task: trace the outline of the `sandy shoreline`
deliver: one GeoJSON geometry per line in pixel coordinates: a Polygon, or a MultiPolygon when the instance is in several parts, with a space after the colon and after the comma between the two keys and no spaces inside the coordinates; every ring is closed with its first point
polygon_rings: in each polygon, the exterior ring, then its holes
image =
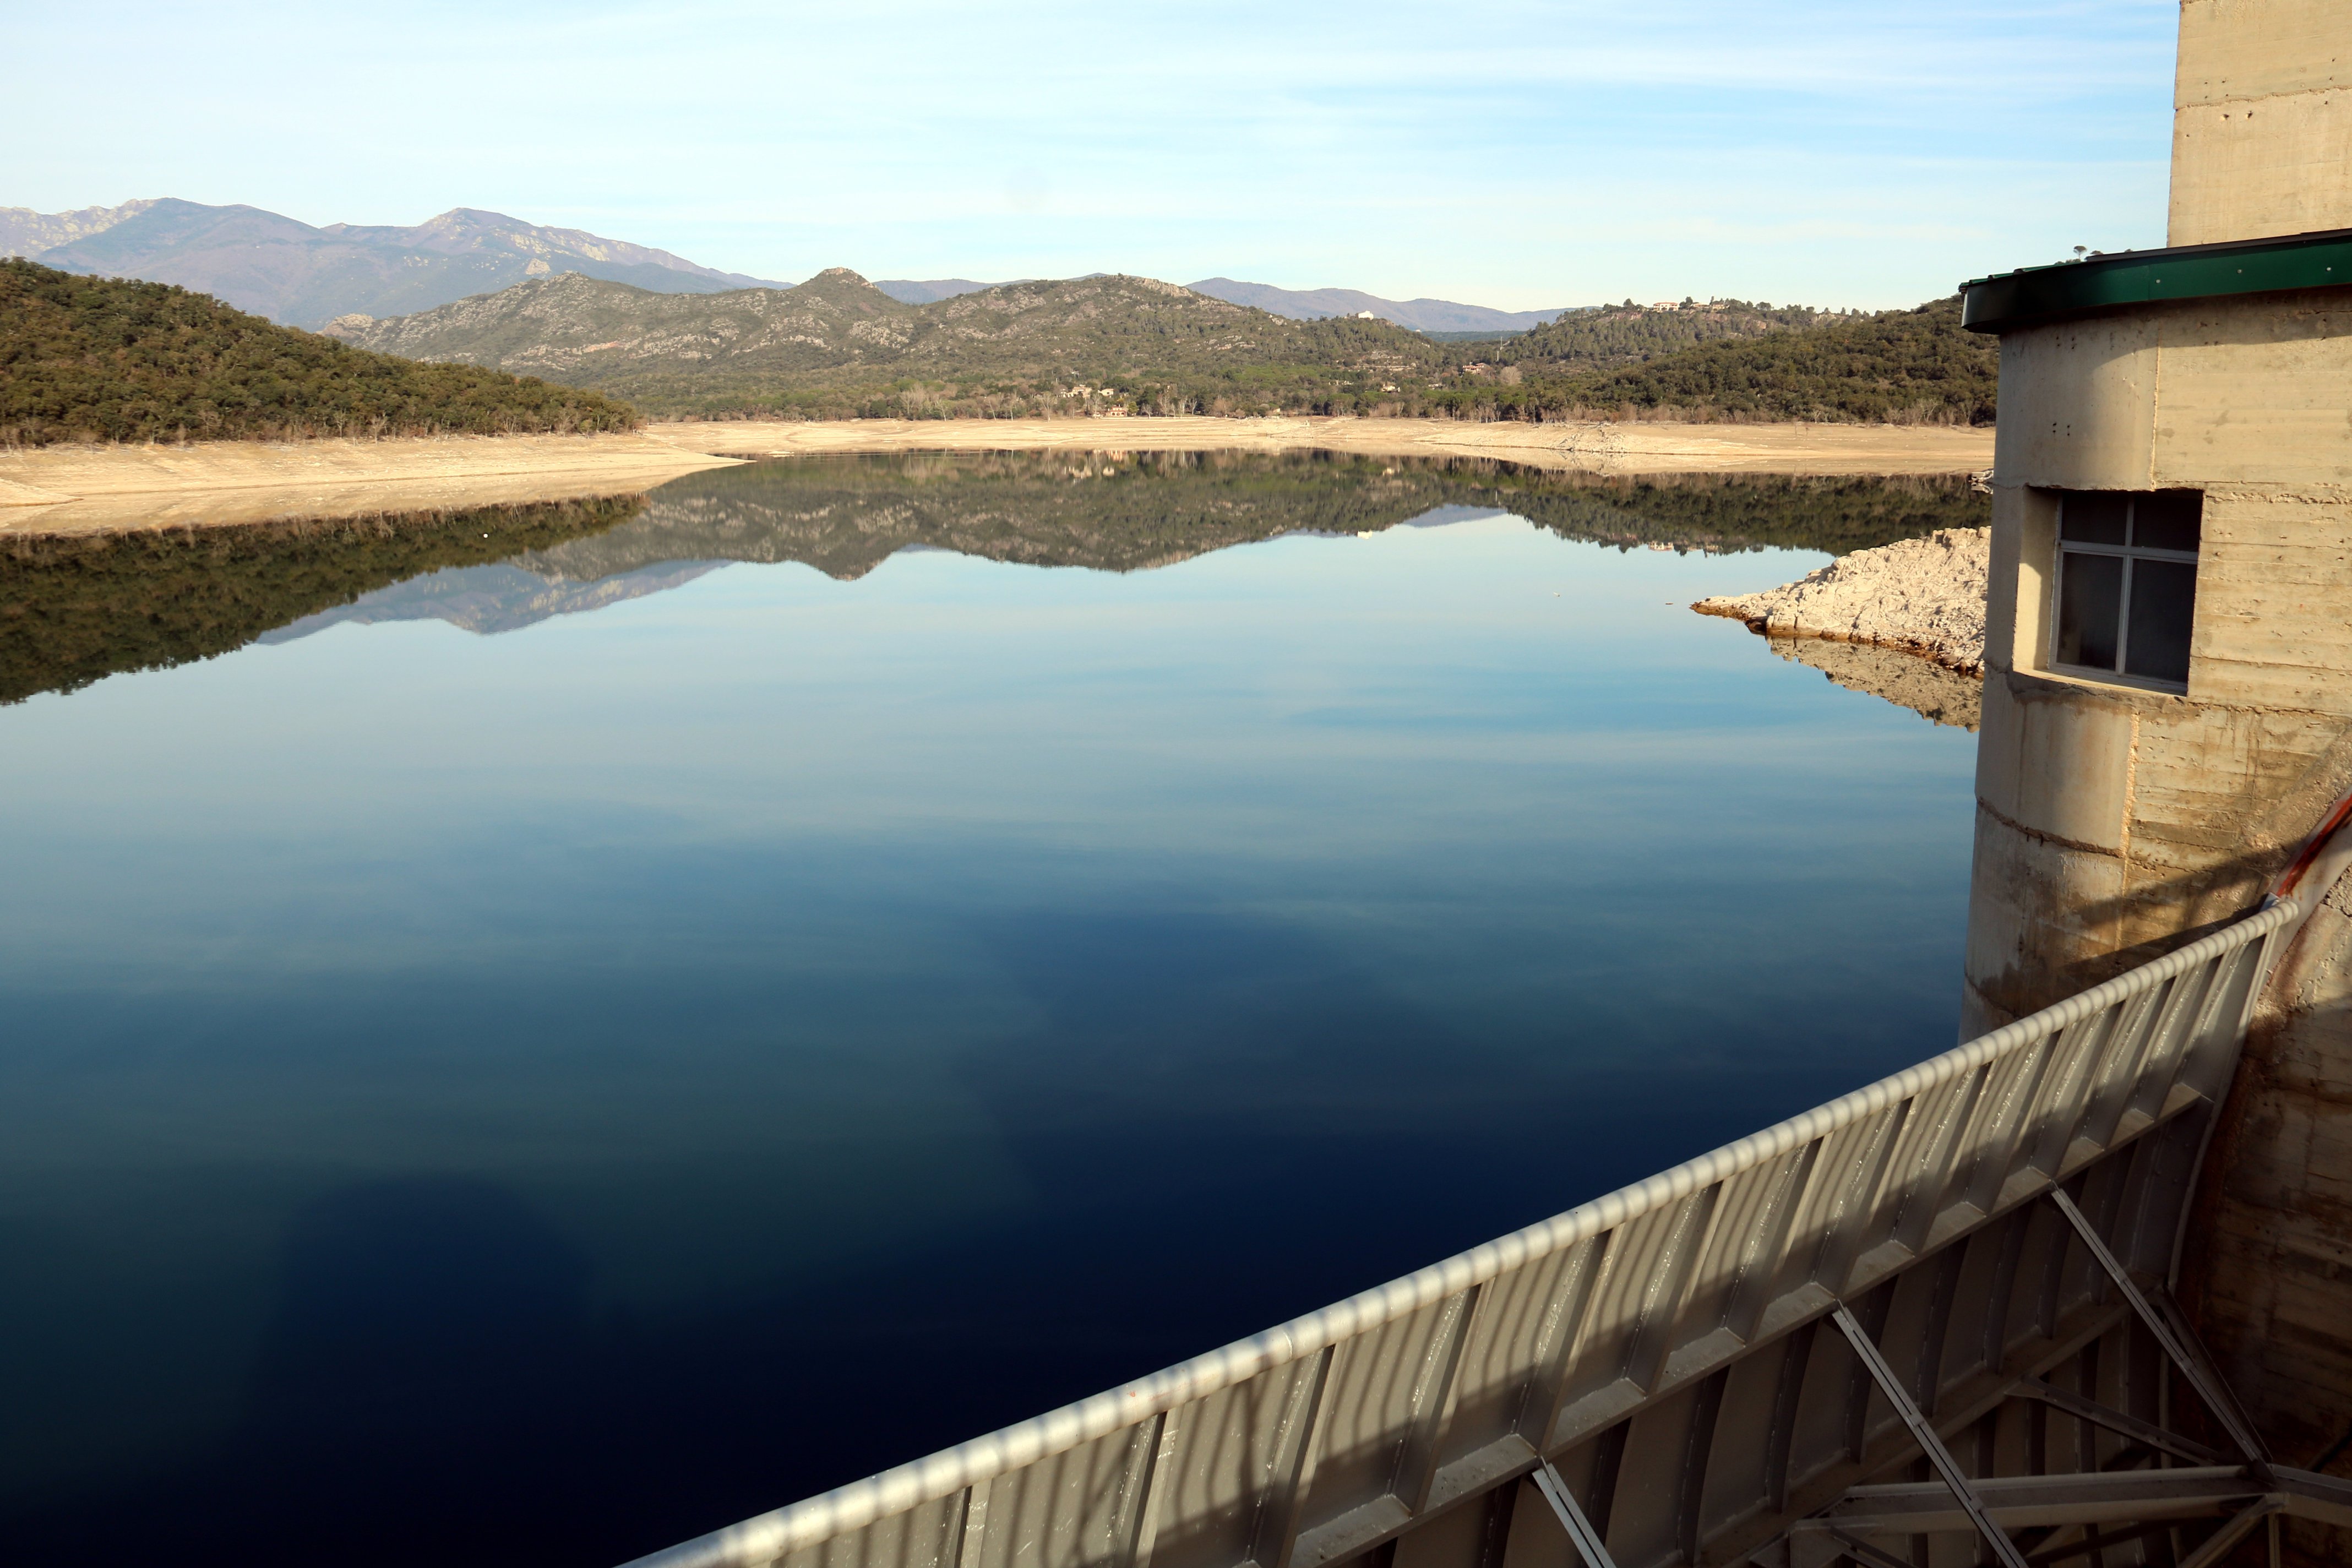
{"type": "Polygon", "coordinates": [[[1724,471],[1823,474],[1917,474],[1979,471],[1991,465],[1992,430],[1934,426],[1575,423],[1544,424],[1307,416],[1240,419],[1178,416],[1044,420],[859,421],[658,426],[646,434],[694,450],[746,456],[919,450],[1059,449],[1079,450],[1321,449],[1363,455],[1491,458],[1545,468],[1617,473],[1724,471]]]}
{"type": "Polygon", "coordinates": [[[1990,467],[1993,431],[1929,426],[1803,425],[1524,424],[1296,416],[1245,419],[1202,417],[1003,420],[670,423],[624,435],[205,444],[188,447],[56,447],[0,454],[0,533],[81,533],[150,527],[352,515],[631,493],[699,469],[770,457],[937,450],[1330,450],[1360,455],[1488,458],[1550,468],[1614,474],[1683,472],[1846,475],[1957,473],[1990,467]]]}
{"type": "Polygon", "coordinates": [[[56,447],[0,454],[0,533],[88,533],[163,526],[243,523],[297,517],[336,517],[548,500],[638,492],[686,473],[728,462],[636,434],[606,436],[209,443],[183,447],[56,447]]]}

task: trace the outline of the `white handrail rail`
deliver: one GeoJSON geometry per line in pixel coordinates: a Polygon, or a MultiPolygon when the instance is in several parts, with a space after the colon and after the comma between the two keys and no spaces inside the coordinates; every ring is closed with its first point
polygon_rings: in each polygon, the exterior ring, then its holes
{"type": "Polygon", "coordinates": [[[2286,926],[2304,912],[2294,899],[2283,896],[2223,929],[2075,995],[1797,1116],[1547,1219],[1308,1314],[1128,1384],[840,1488],[635,1560],[625,1568],[730,1568],[764,1563],[1040,1461],[1323,1350],[1625,1224],[1982,1067],[2286,926]]]}

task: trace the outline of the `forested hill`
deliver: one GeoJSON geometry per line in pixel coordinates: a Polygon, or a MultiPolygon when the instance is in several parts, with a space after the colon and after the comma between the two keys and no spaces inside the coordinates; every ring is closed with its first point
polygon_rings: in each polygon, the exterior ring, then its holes
{"type": "Polygon", "coordinates": [[[1458,411],[1519,418],[1587,415],[1743,420],[1991,425],[1995,416],[1999,358],[1997,342],[1961,328],[1959,300],[1952,297],[1908,310],[1833,318],[1824,324],[1708,342],[1624,367],[1540,379],[1526,375],[1516,384],[1457,385],[1444,395],[1458,411]]]}
{"type": "Polygon", "coordinates": [[[604,431],[634,426],[635,411],[601,395],[467,364],[428,364],[359,350],[322,336],[277,325],[176,286],[72,275],[23,260],[0,260],[0,446],[40,445],[68,440],[112,441],[604,431]]]}
{"type": "Polygon", "coordinates": [[[658,295],[573,275],[539,280],[402,319],[335,322],[330,329],[367,348],[548,374],[627,396],[649,410],[686,414],[771,414],[814,417],[1130,412],[1255,413],[1303,408],[1353,408],[1439,379],[1458,358],[1451,350],[1388,322],[1353,320],[1292,321],[1149,279],[1116,275],[1002,285],[914,306],[893,299],[849,270],[835,268],[790,290],[750,289],[708,296],[658,295]]]}
{"type": "Polygon", "coordinates": [[[1780,307],[1738,300],[1718,300],[1670,310],[1648,309],[1631,303],[1564,315],[1549,323],[1484,346],[1473,355],[1493,364],[1517,364],[1524,373],[1576,371],[1639,362],[1709,342],[1759,337],[1776,331],[1815,326],[1849,318],[1797,305],[1780,307]]]}
{"type": "Polygon", "coordinates": [[[1147,279],[1119,276],[1008,284],[910,305],[836,268],[795,289],[667,296],[576,275],[544,279],[400,319],[341,321],[330,329],[370,349],[541,374],[627,397],[648,411],[686,416],[814,417],[1296,412],[1498,418],[1623,417],[1990,423],[1997,351],[1959,326],[1957,300],[1870,315],[1725,302],[1724,308],[1584,312],[1496,343],[1441,344],[1382,321],[1286,319],[1147,279]]]}

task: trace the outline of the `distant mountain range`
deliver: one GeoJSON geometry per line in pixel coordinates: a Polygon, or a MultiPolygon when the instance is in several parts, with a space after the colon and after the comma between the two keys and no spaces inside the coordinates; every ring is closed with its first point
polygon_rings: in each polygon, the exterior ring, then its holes
{"type": "Polygon", "coordinates": [[[1215,276],[1186,285],[1193,291],[1236,304],[1251,306],[1297,321],[1365,314],[1421,332],[1518,332],[1544,324],[1579,307],[1514,312],[1426,297],[1400,302],[1342,288],[1295,290],[1215,276]]]}
{"type": "MultiPolygon", "coordinates": [[[[0,207],[0,256],[20,256],[69,272],[178,284],[286,324],[315,329],[346,315],[394,318],[504,289],[527,279],[572,272],[662,293],[712,293],[744,288],[788,289],[791,284],[701,267],[671,253],[575,230],[533,225],[501,214],[459,207],[411,227],[336,224],[319,228],[264,209],[160,198],[56,214],[0,207]]],[[[1365,313],[1421,332],[1517,332],[1552,321],[1570,309],[1513,312],[1429,298],[1400,302],[1346,289],[1293,290],[1218,277],[1188,285],[1196,293],[1302,321],[1365,313]]],[[[919,306],[1007,285],[957,278],[882,280],[873,286],[899,303],[919,306]]]]}
{"type": "MultiPolygon", "coordinates": [[[[1515,312],[1429,298],[1401,302],[1347,289],[1295,290],[1215,276],[1186,285],[1192,291],[1231,303],[1254,307],[1290,320],[1311,321],[1366,314],[1423,333],[1518,332],[1546,323],[1578,308],[1515,312]]],[[[1001,286],[965,279],[879,280],[873,285],[889,297],[908,304],[923,304],[1001,286]]]]}
{"type": "Polygon", "coordinates": [[[52,215],[0,207],[0,255],[21,255],[65,271],[178,284],[286,324],[316,329],[344,314],[402,315],[499,289],[530,278],[573,272],[663,293],[702,293],[785,285],[697,265],[670,253],[569,229],[531,225],[497,213],[458,207],[412,227],[331,225],[320,228],[248,205],[213,206],[166,197],[52,215]]]}
{"type": "MultiPolygon", "coordinates": [[[[272,397],[220,397],[163,363],[181,350],[151,333],[131,347],[145,384],[131,397],[121,354],[94,375],[77,338],[102,326],[105,289],[144,288],[242,358],[210,366],[249,389],[278,374],[265,359],[281,352],[326,375],[314,338],[268,348],[258,321],[215,319],[228,306],[404,359],[469,364],[628,398],[646,414],[828,418],[1276,413],[1547,418],[1640,411],[1653,416],[1990,423],[1997,381],[1992,346],[1961,328],[1953,301],[1874,315],[1738,301],[1510,312],[1430,299],[1397,302],[1350,289],[1290,290],[1213,277],[1187,287],[1123,274],[984,285],[970,279],[866,280],[838,268],[793,288],[697,265],[667,252],[462,208],[414,227],[310,226],[259,209],[160,199],[51,215],[0,208],[0,253],[37,252],[0,279],[0,361],[37,364],[82,423],[47,418],[32,439],[269,437],[272,431],[226,423],[226,409],[266,409],[313,435],[357,418],[320,380],[289,415],[272,397]]],[[[562,427],[628,411],[551,405],[528,383],[499,383],[499,409],[460,411],[444,395],[461,382],[380,361],[370,371],[402,395],[368,405],[398,427],[436,423],[447,412],[499,427],[519,409],[526,428],[562,427]]]]}

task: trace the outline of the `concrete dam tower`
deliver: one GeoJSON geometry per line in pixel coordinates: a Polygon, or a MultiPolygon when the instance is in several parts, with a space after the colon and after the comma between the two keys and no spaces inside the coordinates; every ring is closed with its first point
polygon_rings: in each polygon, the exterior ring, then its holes
{"type": "MultiPolygon", "coordinates": [[[[2257,903],[2352,784],[2352,6],[2336,0],[2186,0],[2181,8],[2168,248],[1987,279],[1969,290],[1969,324],[2002,339],[1992,565],[1963,1036],[1993,1028],[2174,948],[2257,903]]],[[[2352,879],[2299,889],[2317,908],[2271,973],[2207,1156],[2184,1234],[2179,1294],[2208,1347],[2282,1462],[2306,1467],[2341,1458],[2352,1420],[2352,879]]],[[[2352,1536],[2289,1526],[2289,1540],[2313,1561],[2352,1560],[2352,1536]]]]}

